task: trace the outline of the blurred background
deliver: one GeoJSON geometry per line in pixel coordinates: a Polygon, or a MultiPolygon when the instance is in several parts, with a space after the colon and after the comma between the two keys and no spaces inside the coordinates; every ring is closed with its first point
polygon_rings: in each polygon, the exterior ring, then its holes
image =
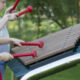
{"type": "MultiPolygon", "coordinates": [[[[11,38],[12,37],[22,39],[27,42],[27,41],[31,41],[41,37],[58,31],[72,26],[80,23],[80,0],[20,0],[20,2],[16,10],[16,12],[17,12],[23,9],[27,9],[25,8],[29,5],[33,6],[34,10],[34,12],[32,13],[28,13],[20,17],[15,21],[11,22],[9,22],[8,26],[8,30],[11,38]]],[[[46,78],[40,80],[80,80],[79,73],[80,75],[80,65],[77,65],[77,66],[70,69],[66,70],[54,75],[49,76],[46,78]]],[[[11,73],[11,71],[7,66],[7,69],[5,75],[5,80],[17,80],[14,75],[12,71],[11,73]]],[[[16,0],[7,0],[7,5],[3,12],[0,15],[2,17],[4,13],[7,8],[13,5],[16,0]]]]}

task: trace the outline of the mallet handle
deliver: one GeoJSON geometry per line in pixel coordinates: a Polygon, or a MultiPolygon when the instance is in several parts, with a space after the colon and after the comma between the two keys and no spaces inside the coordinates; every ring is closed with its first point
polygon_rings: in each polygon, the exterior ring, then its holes
{"type": "MultiPolygon", "coordinates": [[[[39,48],[43,48],[44,44],[44,42],[42,41],[40,41],[36,43],[32,42],[21,42],[21,45],[24,46],[38,46],[39,48]]],[[[14,46],[19,46],[15,44],[14,44],[14,46]]]]}
{"type": "Polygon", "coordinates": [[[15,9],[17,6],[20,0],[16,0],[15,5],[14,3],[13,7],[10,12],[12,12],[14,9],[15,11],[15,9]]]}
{"type": "Polygon", "coordinates": [[[21,57],[29,56],[36,57],[37,55],[37,53],[34,49],[32,52],[28,53],[22,53],[12,54],[14,58],[21,57]]]}
{"type": "Polygon", "coordinates": [[[24,14],[29,12],[33,12],[33,10],[32,6],[28,6],[26,10],[20,12],[15,16],[18,17],[24,14]]]}

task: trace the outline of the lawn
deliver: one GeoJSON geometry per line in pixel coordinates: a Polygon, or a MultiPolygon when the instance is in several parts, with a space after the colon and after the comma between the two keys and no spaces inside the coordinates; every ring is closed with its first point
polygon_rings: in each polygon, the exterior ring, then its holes
{"type": "Polygon", "coordinates": [[[70,68],[61,72],[57,73],[53,75],[48,76],[44,78],[38,80],[80,80],[80,64],[77,65],[77,66],[70,68]]]}

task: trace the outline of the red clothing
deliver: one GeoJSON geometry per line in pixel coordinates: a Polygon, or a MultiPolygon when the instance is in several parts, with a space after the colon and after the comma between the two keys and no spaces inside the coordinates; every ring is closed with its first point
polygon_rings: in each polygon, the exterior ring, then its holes
{"type": "Polygon", "coordinates": [[[0,71],[0,80],[2,80],[2,76],[0,71]]]}

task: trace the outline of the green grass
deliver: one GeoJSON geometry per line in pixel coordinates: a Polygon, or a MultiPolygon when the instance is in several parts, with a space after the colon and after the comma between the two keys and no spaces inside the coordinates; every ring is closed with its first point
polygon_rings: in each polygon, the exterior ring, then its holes
{"type": "Polygon", "coordinates": [[[80,70],[80,65],[76,66],[76,65],[80,63],[80,59],[77,60],[69,62],[71,63],[66,63],[62,65],[56,67],[45,71],[41,73],[34,75],[28,78],[28,80],[69,80],[69,79],[72,80],[79,80],[79,75],[80,71],[79,68],[80,70]],[[52,76],[52,74],[53,74],[53,75],[52,76]],[[44,77],[46,78],[43,78],[44,77]],[[41,79],[42,78],[44,79],[41,79]],[[61,78],[62,79],[60,79],[60,78],[61,78]]]}
{"type": "Polygon", "coordinates": [[[63,71],[55,74],[53,75],[48,76],[44,78],[38,80],[80,80],[80,65],[78,65],[76,66],[71,68],[63,71]]]}

